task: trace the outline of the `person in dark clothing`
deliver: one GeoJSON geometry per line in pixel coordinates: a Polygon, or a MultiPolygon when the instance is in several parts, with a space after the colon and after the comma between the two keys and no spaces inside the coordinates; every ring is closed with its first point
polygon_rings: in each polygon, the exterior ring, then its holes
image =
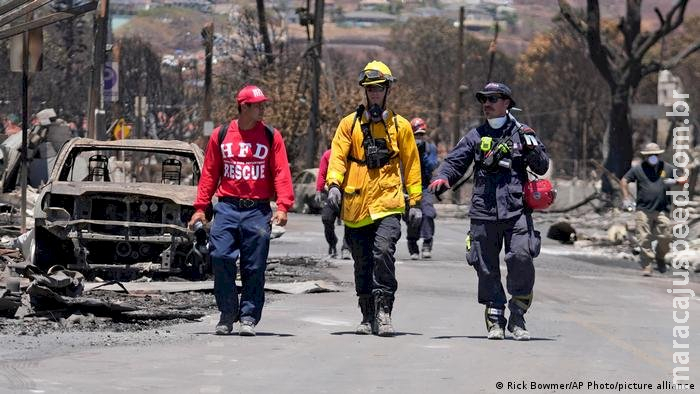
{"type": "MultiPolygon", "coordinates": [[[[327,200],[328,195],[325,186],[330,156],[331,156],[331,148],[325,151],[320,160],[316,186],[316,192],[314,197],[315,201],[321,208],[321,216],[324,229],[324,235],[329,247],[328,252],[329,256],[333,258],[337,258],[337,245],[338,239],[335,233],[335,223],[340,214],[340,210],[333,207],[327,200]]],[[[344,236],[341,251],[341,259],[349,255],[349,249],[346,238],[344,236]]]]}
{"type": "Polygon", "coordinates": [[[505,261],[508,269],[507,289],[511,296],[508,306],[511,312],[506,326],[516,340],[530,340],[530,335],[525,326],[524,315],[531,305],[535,276],[533,260],[539,253],[541,242],[539,232],[534,230],[530,208],[524,204],[524,187],[528,180],[528,169],[541,176],[548,170],[549,159],[544,146],[531,128],[518,122],[508,111],[515,105],[509,88],[505,84],[491,82],[475,95],[481,106],[487,122],[468,132],[451,151],[440,166],[436,179],[429,185],[429,190],[439,194],[459,180],[474,161],[474,185],[469,214],[471,220],[470,231],[467,237],[467,262],[476,269],[478,277],[478,302],[486,306],[485,319],[489,339],[504,339],[506,320],[504,316],[506,297],[500,278],[499,253],[505,245],[505,261]]]}
{"type": "Polygon", "coordinates": [[[621,181],[621,188],[625,207],[630,208],[634,206],[628,190],[629,183],[636,182],[637,187],[635,220],[638,246],[641,252],[640,256],[643,276],[648,276],[652,275],[652,262],[656,261],[658,270],[662,273],[666,271],[664,256],[668,252],[672,236],[671,232],[672,224],[668,216],[670,200],[666,193],[669,188],[678,182],[672,176],[674,167],[660,159],[659,155],[665,152],[655,143],[649,142],[640,153],[643,159],[641,164],[630,168],[621,181]],[[651,245],[653,241],[658,241],[654,252],[651,245]]]}
{"type": "Polygon", "coordinates": [[[425,260],[431,258],[433,237],[435,232],[434,220],[436,216],[436,212],[434,206],[434,196],[427,191],[433,172],[438,167],[437,148],[434,143],[426,139],[427,125],[423,119],[418,117],[411,120],[411,124],[418,149],[421,167],[421,177],[422,195],[421,204],[422,218],[419,225],[415,226],[407,226],[407,242],[410,256],[412,260],[418,260],[421,256],[419,253],[418,240],[422,238],[423,242],[421,249],[422,256],[425,260]]]}

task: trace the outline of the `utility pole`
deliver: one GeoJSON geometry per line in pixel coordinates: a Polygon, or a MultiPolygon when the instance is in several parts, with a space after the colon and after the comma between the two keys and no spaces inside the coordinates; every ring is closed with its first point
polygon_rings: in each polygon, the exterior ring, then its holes
{"type": "Polygon", "coordinates": [[[212,73],[213,48],[214,28],[213,22],[209,22],[202,30],[201,33],[203,40],[205,51],[205,71],[204,86],[205,90],[204,95],[204,99],[202,113],[203,121],[206,122],[211,120],[211,95],[212,73]]]}
{"type": "MultiPolygon", "coordinates": [[[[21,205],[20,203],[21,215],[20,232],[24,233],[26,229],[27,189],[27,169],[28,165],[27,158],[27,150],[29,123],[29,42],[29,30],[23,33],[22,58],[22,90],[23,94],[22,101],[22,134],[21,157],[21,168],[20,172],[21,186],[21,205]]],[[[31,11],[26,17],[27,22],[31,21],[32,17],[31,11]]]]}
{"type": "Polygon", "coordinates": [[[272,48],[269,33],[267,27],[266,18],[265,13],[264,0],[256,0],[257,11],[258,13],[259,30],[262,37],[265,54],[266,62],[267,66],[268,65],[272,64],[274,60],[272,54],[272,48]]]}
{"type": "Polygon", "coordinates": [[[495,31],[493,40],[489,47],[490,57],[489,62],[489,66],[487,75],[487,79],[486,83],[491,82],[493,68],[496,52],[496,48],[497,40],[499,32],[499,22],[500,21],[496,20],[494,25],[495,31]]]}
{"type": "Polygon", "coordinates": [[[91,72],[91,82],[88,100],[88,138],[97,139],[96,116],[97,109],[103,109],[103,100],[102,93],[106,43],[107,36],[109,0],[99,0],[99,4],[94,21],[94,37],[93,60],[91,72]]]}
{"type": "Polygon", "coordinates": [[[464,74],[464,28],[465,6],[460,7],[459,28],[459,50],[458,54],[459,70],[459,78],[457,86],[456,105],[454,119],[454,126],[452,136],[450,140],[451,146],[455,146],[460,137],[461,121],[461,115],[463,104],[463,92],[462,85],[464,74]]]}
{"type": "Polygon", "coordinates": [[[313,57],[313,73],[312,90],[311,109],[309,123],[307,147],[307,167],[314,167],[316,160],[318,144],[317,132],[319,129],[319,106],[320,88],[321,66],[322,44],[322,28],[324,16],[324,0],[316,0],[315,5],[313,41],[311,53],[313,57]]]}

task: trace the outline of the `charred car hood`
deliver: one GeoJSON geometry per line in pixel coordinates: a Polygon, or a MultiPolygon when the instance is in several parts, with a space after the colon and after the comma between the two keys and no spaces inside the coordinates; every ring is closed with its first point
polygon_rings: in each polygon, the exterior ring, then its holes
{"type": "Polygon", "coordinates": [[[172,201],[177,204],[184,205],[193,205],[195,199],[197,194],[197,186],[191,186],[160,184],[136,183],[84,182],[54,182],[47,185],[45,190],[53,194],[80,196],[85,194],[100,193],[142,195],[145,197],[157,197],[172,201]]]}

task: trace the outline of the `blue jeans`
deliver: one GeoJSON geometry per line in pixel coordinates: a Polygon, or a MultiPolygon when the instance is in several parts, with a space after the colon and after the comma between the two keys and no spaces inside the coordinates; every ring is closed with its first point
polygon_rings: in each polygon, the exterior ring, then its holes
{"type": "Polygon", "coordinates": [[[428,192],[424,188],[420,205],[422,213],[422,219],[420,225],[412,226],[407,222],[407,242],[410,255],[419,253],[418,241],[421,237],[423,240],[423,250],[432,251],[432,246],[433,238],[435,231],[435,226],[434,222],[436,215],[436,211],[434,207],[434,194],[428,192]]]}
{"type": "Polygon", "coordinates": [[[231,313],[239,320],[251,321],[255,324],[260,321],[264,302],[265,271],[269,248],[271,229],[271,208],[267,205],[261,205],[250,208],[243,208],[228,202],[218,202],[214,208],[214,219],[210,234],[210,253],[215,280],[214,289],[218,309],[223,313],[231,313]],[[236,262],[240,256],[242,288],[240,304],[235,283],[236,273],[236,262]]]}

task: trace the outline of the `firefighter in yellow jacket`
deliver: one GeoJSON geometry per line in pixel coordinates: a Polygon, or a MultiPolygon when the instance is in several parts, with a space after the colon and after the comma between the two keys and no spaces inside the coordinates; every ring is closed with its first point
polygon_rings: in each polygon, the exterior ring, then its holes
{"type": "Polygon", "coordinates": [[[329,191],[328,202],[337,207],[342,207],[341,215],[346,227],[346,236],[354,262],[355,285],[363,320],[356,330],[356,334],[367,335],[372,333],[382,336],[394,336],[394,331],[391,321],[391,314],[397,285],[394,254],[401,231],[400,218],[406,208],[404,190],[408,193],[409,221],[420,222],[422,214],[419,203],[421,198],[421,173],[419,155],[410,123],[406,119],[387,108],[387,99],[396,80],[388,67],[384,63],[375,60],[367,64],[359,76],[359,83],[364,89],[366,103],[340,121],[332,143],[332,151],[326,181],[329,191]]]}

